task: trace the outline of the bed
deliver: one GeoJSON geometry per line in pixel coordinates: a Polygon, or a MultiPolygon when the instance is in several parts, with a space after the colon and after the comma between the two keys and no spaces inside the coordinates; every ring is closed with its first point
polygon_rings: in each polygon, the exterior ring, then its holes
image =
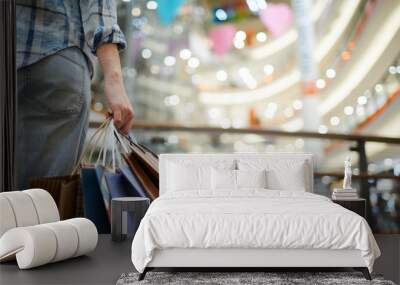
{"type": "Polygon", "coordinates": [[[264,154],[160,154],[160,197],[153,202],[141,222],[132,244],[132,261],[136,269],[141,273],[138,279],[143,279],[147,271],[154,268],[213,267],[236,268],[241,271],[245,268],[296,267],[351,267],[362,271],[366,278],[370,280],[374,261],[381,254],[367,222],[360,216],[334,203],[330,199],[313,193],[313,165],[312,154],[267,153],[264,154]]]}

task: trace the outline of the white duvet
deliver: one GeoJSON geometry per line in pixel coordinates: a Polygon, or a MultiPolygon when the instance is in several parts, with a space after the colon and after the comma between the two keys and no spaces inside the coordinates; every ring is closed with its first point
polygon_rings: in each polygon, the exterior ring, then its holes
{"type": "Polygon", "coordinates": [[[197,191],[188,191],[167,193],[155,200],[151,205],[141,222],[132,244],[132,261],[136,269],[141,273],[152,258],[155,249],[176,248],[258,248],[345,249],[359,249],[367,267],[372,271],[374,260],[381,254],[366,220],[354,213],[345,209],[322,196],[305,192],[249,189],[231,192],[208,195],[204,192],[200,197],[197,191]]]}

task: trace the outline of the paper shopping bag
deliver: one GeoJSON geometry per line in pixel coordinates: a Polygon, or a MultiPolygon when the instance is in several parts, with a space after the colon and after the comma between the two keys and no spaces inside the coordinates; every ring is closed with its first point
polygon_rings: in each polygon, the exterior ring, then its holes
{"type": "Polygon", "coordinates": [[[132,154],[128,154],[122,155],[129,166],[134,176],[136,177],[140,184],[146,192],[148,197],[152,200],[156,199],[159,196],[158,179],[155,182],[153,176],[145,166],[131,153],[132,154]]]}
{"type": "Polygon", "coordinates": [[[131,188],[130,188],[133,193],[133,196],[136,197],[147,197],[149,198],[144,189],[140,183],[137,178],[132,172],[128,165],[122,165],[119,170],[124,177],[127,182],[128,183],[129,183],[131,188]]]}
{"type": "Polygon", "coordinates": [[[99,233],[104,234],[110,233],[110,223],[107,217],[107,213],[100,188],[95,167],[81,167],[81,187],[83,196],[83,200],[85,217],[91,220],[95,224],[97,229],[99,233]]]}
{"type": "Polygon", "coordinates": [[[141,166],[141,167],[147,174],[154,184],[158,187],[159,183],[158,157],[154,153],[143,146],[137,143],[131,141],[130,144],[131,154],[130,152],[130,157],[134,158],[134,160],[139,162],[141,166]]]}
{"type": "Polygon", "coordinates": [[[29,188],[40,188],[48,191],[55,201],[59,211],[61,220],[69,219],[75,217],[80,211],[76,208],[83,207],[78,204],[77,197],[79,192],[80,180],[79,175],[72,175],[68,176],[41,177],[29,178],[29,188]]]}

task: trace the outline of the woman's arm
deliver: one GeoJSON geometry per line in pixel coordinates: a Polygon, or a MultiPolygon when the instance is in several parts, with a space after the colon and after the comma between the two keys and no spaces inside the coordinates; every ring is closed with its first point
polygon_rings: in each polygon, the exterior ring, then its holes
{"type": "Polygon", "coordinates": [[[104,76],[104,92],[109,108],[111,109],[116,127],[120,129],[124,133],[128,132],[132,125],[134,116],[134,112],[131,104],[126,94],[123,82],[119,53],[117,45],[112,43],[104,43],[97,48],[96,54],[100,63],[104,76]]]}
{"type": "Polygon", "coordinates": [[[116,4],[114,0],[102,0],[98,1],[86,0],[79,1],[81,11],[82,21],[86,43],[91,50],[93,54],[97,56],[104,74],[104,92],[108,105],[111,110],[116,125],[122,132],[127,133],[132,124],[133,118],[133,109],[127,96],[124,88],[119,55],[118,51],[123,50],[126,46],[126,41],[124,35],[117,23],[116,4]]]}

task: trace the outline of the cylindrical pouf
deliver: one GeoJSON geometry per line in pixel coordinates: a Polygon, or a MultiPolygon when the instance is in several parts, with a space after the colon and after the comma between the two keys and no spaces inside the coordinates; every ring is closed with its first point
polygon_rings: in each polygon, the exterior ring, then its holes
{"type": "Polygon", "coordinates": [[[7,260],[16,255],[17,262],[20,269],[26,269],[43,265],[47,263],[54,262],[82,255],[94,250],[97,244],[98,238],[96,227],[90,220],[83,218],[77,218],[63,221],[26,227],[20,227],[14,228],[6,232],[0,239],[0,261],[7,260]]]}
{"type": "Polygon", "coordinates": [[[22,191],[30,196],[34,204],[39,220],[39,224],[49,223],[59,221],[60,218],[57,206],[53,198],[50,193],[45,190],[41,189],[30,189],[22,191]]]}
{"type": "Polygon", "coordinates": [[[9,201],[15,217],[17,227],[22,227],[35,225],[39,223],[38,216],[34,205],[32,200],[29,195],[21,191],[13,191],[9,192],[4,192],[0,194],[0,195],[4,197],[9,201]]]}
{"type": "Polygon", "coordinates": [[[10,203],[7,198],[6,198],[0,194],[0,238],[6,232],[10,229],[14,228],[17,226],[13,210],[10,203]]]}
{"type": "Polygon", "coordinates": [[[56,237],[52,230],[41,225],[35,225],[37,226],[21,227],[15,228],[8,231],[4,234],[0,240],[0,260],[10,255],[16,254],[17,263],[20,269],[26,269],[39,266],[51,262],[56,254],[57,248],[57,242],[56,237]]]}
{"type": "Polygon", "coordinates": [[[57,250],[55,255],[51,262],[55,262],[73,257],[78,249],[78,243],[79,241],[78,234],[71,224],[64,221],[60,221],[62,222],[58,222],[43,224],[43,227],[46,227],[52,230],[56,237],[57,241],[57,250]]]}
{"type": "Polygon", "coordinates": [[[96,248],[98,240],[98,233],[95,225],[89,220],[85,218],[75,218],[63,221],[73,226],[76,230],[78,235],[78,247],[75,253],[74,257],[82,255],[94,250],[96,248]]]}
{"type": "Polygon", "coordinates": [[[141,220],[145,214],[149,206],[150,202],[149,198],[139,197],[121,197],[119,198],[113,198],[111,204],[111,215],[112,221],[111,225],[112,239],[114,241],[121,241],[126,239],[127,235],[123,231],[124,226],[125,228],[124,222],[128,222],[123,220],[123,212],[127,212],[127,218],[134,218],[133,224],[135,228],[132,234],[134,235],[139,225],[141,220]],[[129,216],[129,213],[134,214],[129,216]]]}

